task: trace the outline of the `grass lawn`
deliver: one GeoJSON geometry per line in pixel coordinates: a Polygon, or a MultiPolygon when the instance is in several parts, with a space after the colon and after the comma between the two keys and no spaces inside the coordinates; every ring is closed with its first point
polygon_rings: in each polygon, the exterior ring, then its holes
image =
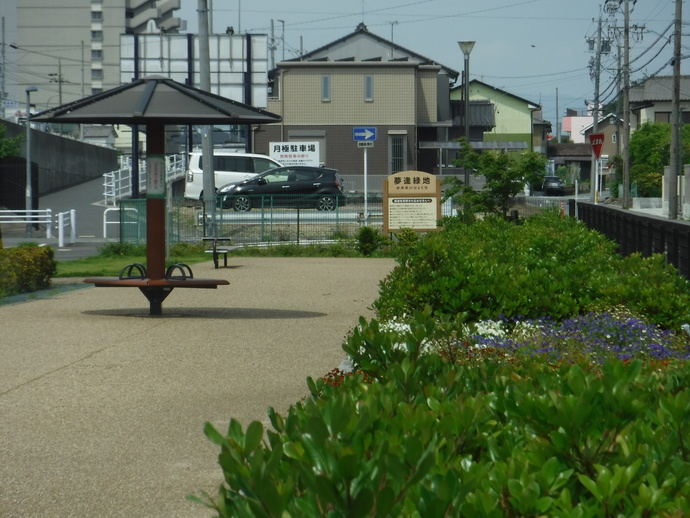
{"type": "MultiPolygon", "coordinates": [[[[127,265],[137,263],[146,264],[146,258],[144,255],[128,256],[103,256],[99,255],[70,261],[58,261],[55,278],[76,277],[86,277],[117,276],[127,265]]],[[[168,264],[183,263],[189,265],[211,260],[211,254],[201,253],[176,257],[172,257],[168,264]]]]}

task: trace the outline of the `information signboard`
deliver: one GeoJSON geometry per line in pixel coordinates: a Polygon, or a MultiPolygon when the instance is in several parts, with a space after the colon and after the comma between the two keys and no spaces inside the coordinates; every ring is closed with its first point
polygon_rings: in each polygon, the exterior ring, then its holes
{"type": "Polygon", "coordinates": [[[405,228],[409,228],[418,231],[433,231],[437,229],[437,223],[441,216],[441,192],[440,179],[434,175],[420,171],[404,171],[389,176],[384,182],[384,208],[383,212],[384,234],[405,228]]]}
{"type": "Polygon", "coordinates": [[[148,156],[146,161],[147,187],[146,195],[150,198],[164,198],[166,194],[166,180],[165,155],[152,155],[154,154],[148,156]]]}

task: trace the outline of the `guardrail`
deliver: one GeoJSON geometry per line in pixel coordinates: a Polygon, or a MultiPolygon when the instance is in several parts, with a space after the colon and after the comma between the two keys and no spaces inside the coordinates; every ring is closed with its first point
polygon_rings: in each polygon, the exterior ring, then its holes
{"type": "MultiPolygon", "coordinates": [[[[106,206],[116,206],[118,200],[132,195],[132,157],[128,155],[122,155],[119,160],[119,169],[104,174],[104,201],[106,206]]],[[[186,165],[184,154],[166,155],[166,181],[171,182],[184,177],[186,165]]],[[[143,159],[139,159],[139,192],[145,192],[147,175],[146,172],[146,161],[143,159]]]]}
{"type": "Polygon", "coordinates": [[[33,210],[0,210],[0,224],[20,224],[36,226],[37,225],[44,225],[46,229],[46,238],[52,238],[52,233],[53,215],[51,209],[35,209],[33,210]]]}

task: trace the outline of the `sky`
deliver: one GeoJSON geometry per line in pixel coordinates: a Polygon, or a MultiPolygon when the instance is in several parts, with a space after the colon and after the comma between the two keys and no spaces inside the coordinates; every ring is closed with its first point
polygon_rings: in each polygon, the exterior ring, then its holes
{"type": "MultiPolygon", "coordinates": [[[[590,76],[589,62],[596,56],[587,39],[596,40],[600,17],[603,39],[611,41],[612,52],[602,56],[600,100],[605,103],[615,96],[614,78],[618,67],[618,47],[623,47],[624,1],[564,0],[485,0],[478,2],[455,0],[355,0],[348,2],[332,0],[207,0],[213,13],[212,32],[222,33],[231,25],[237,33],[252,32],[273,35],[277,40],[276,60],[282,59],[284,29],[285,59],[291,59],[329,43],[354,31],[359,23],[364,23],[369,31],[459,72],[464,69],[464,58],[457,41],[476,41],[469,60],[469,76],[542,106],[544,118],[553,124],[571,108],[581,115],[586,115],[586,103],[594,100],[595,83],[590,76]],[[620,3],[620,8],[611,16],[603,7],[620,3]]],[[[651,75],[671,75],[673,71],[670,62],[673,52],[673,24],[676,0],[630,0],[630,76],[632,82],[651,75]]],[[[199,0],[182,0],[178,16],[188,21],[188,32],[197,32],[199,0]]],[[[683,19],[689,19],[690,0],[683,3],[683,19]]],[[[690,41],[682,45],[681,55],[690,55],[690,41]]],[[[681,73],[689,73],[687,60],[682,62],[681,73]]],[[[684,40],[690,32],[683,24],[684,40]]]]}

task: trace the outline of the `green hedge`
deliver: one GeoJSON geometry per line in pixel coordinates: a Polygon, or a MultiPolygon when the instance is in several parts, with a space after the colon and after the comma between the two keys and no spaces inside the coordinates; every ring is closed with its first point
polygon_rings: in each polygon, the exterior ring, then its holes
{"type": "Polygon", "coordinates": [[[614,253],[615,245],[571,219],[549,214],[519,225],[491,219],[468,226],[449,221],[442,231],[396,246],[400,264],[382,284],[375,306],[382,321],[361,319],[343,346],[357,373],[334,372],[318,380],[308,379],[310,397],[292,406],[286,416],[269,409],[270,430],[257,421],[245,427],[233,419],[225,433],[206,423],[205,434],[217,445],[224,482],[216,496],[189,497],[215,510],[219,517],[400,517],[405,518],[558,516],[563,518],[674,516],[690,516],[690,350],[685,334],[666,332],[633,317],[639,315],[670,330],[690,320],[689,284],[658,256],[622,258],[614,253]],[[547,316],[554,325],[588,322],[595,326],[573,336],[555,332],[530,348],[516,341],[543,329],[526,321],[547,316]],[[487,345],[474,335],[480,324],[489,330],[485,318],[522,317],[529,327],[515,326],[502,344],[487,345]],[[651,335],[633,346],[621,329],[651,335]],[[593,318],[566,320],[578,314],[593,318]],[[608,320],[611,307],[616,321],[608,320]]]}
{"type": "Polygon", "coordinates": [[[429,306],[436,315],[465,313],[469,321],[495,319],[499,316],[537,318],[547,315],[556,320],[611,306],[625,306],[662,327],[679,330],[682,323],[690,321],[690,283],[659,255],[644,258],[637,254],[624,258],[615,253],[616,245],[580,222],[554,213],[529,218],[520,226],[493,217],[467,226],[450,220],[441,231],[427,235],[414,246],[401,250],[399,265],[382,283],[380,296],[373,306],[384,320],[410,314],[429,306]]]}
{"type": "MultiPolygon", "coordinates": [[[[310,380],[311,397],[291,408],[286,417],[269,410],[273,430],[265,430],[260,422],[251,422],[245,430],[233,419],[226,434],[207,424],[204,432],[220,449],[219,461],[226,481],[215,498],[194,499],[214,508],[220,517],[294,517],[311,516],[346,517],[510,517],[539,516],[580,517],[686,516],[690,511],[690,420],[690,372],[686,366],[613,361],[594,369],[589,363],[554,366],[535,357],[525,357],[517,364],[484,357],[465,365],[443,362],[438,356],[417,354],[419,337],[408,333],[404,359],[384,370],[372,369],[368,378],[361,374],[341,377],[337,383],[310,380]]],[[[364,327],[362,333],[374,341],[386,342],[374,327],[364,327]]],[[[362,347],[361,337],[352,337],[350,346],[362,347]]]]}
{"type": "Polygon", "coordinates": [[[53,249],[49,247],[27,246],[20,246],[15,248],[0,249],[0,297],[30,292],[51,287],[51,277],[56,273],[56,263],[53,249]]]}

